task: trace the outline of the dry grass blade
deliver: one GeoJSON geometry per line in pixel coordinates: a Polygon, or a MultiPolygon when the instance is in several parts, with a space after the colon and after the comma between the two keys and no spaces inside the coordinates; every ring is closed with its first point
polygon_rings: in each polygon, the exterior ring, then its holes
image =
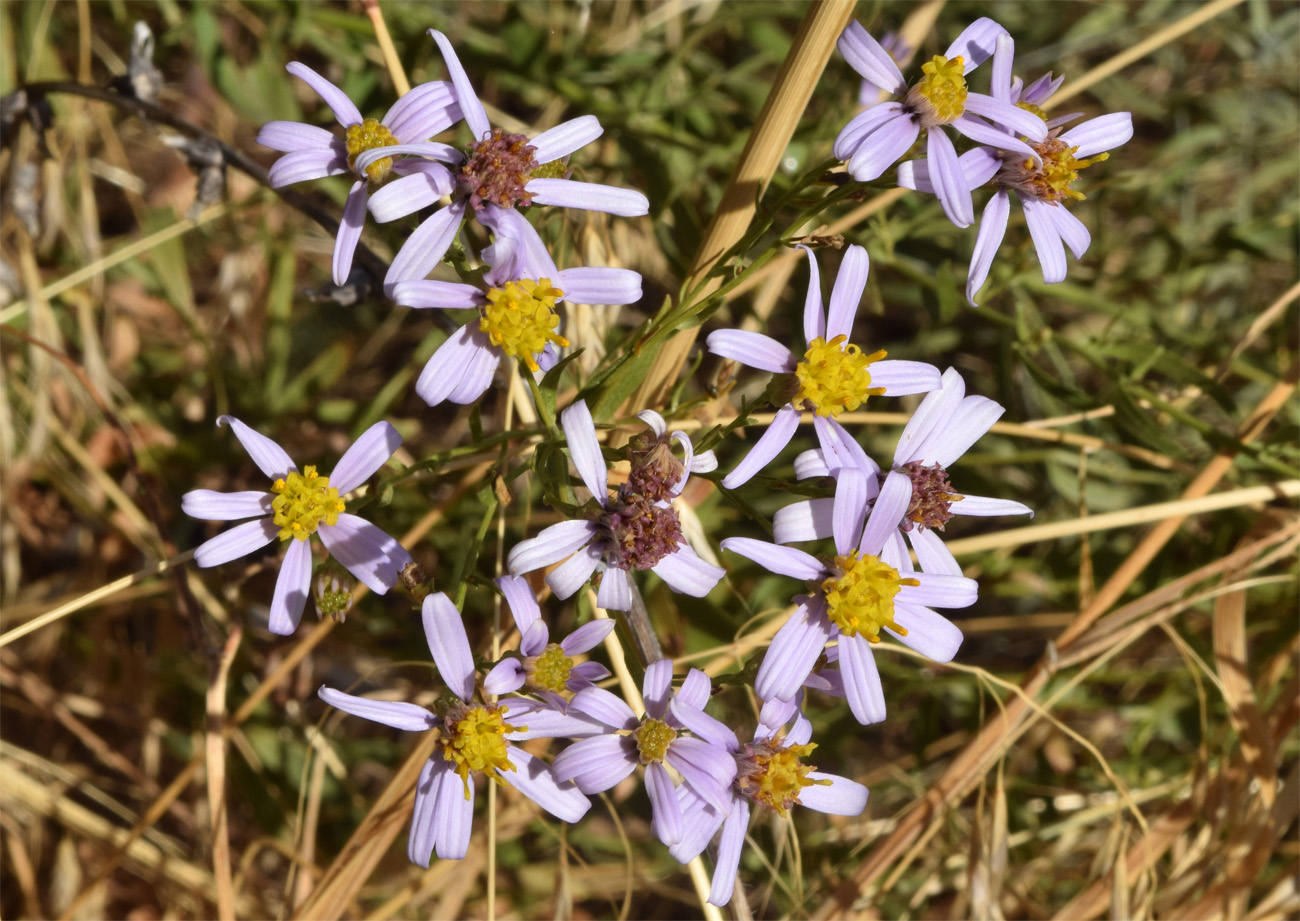
{"type": "Polygon", "coordinates": [[[226,691],[228,675],[242,636],[242,630],[237,624],[233,629],[213,666],[207,701],[206,763],[208,804],[211,825],[213,871],[216,887],[217,918],[223,921],[234,921],[235,903],[230,859],[229,820],[226,792],[226,768],[224,728],[226,709],[226,691]]]}

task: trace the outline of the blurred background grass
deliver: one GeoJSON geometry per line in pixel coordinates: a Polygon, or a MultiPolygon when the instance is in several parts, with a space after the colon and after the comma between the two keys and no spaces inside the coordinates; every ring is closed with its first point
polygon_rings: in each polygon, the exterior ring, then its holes
{"type": "MultiPolygon", "coordinates": [[[[881,869],[870,862],[984,722],[1015,698],[1014,687],[1150,531],[1149,523],[998,546],[961,557],[982,588],[955,668],[939,668],[897,651],[879,656],[892,718],[863,729],[840,703],[819,697],[813,710],[818,766],[869,783],[872,801],[860,819],[756,820],[741,867],[755,916],[960,917],[1285,917],[1297,914],[1298,703],[1294,501],[1269,501],[1189,517],[1121,599],[1149,605],[1087,633],[1036,694],[1048,715],[1008,742],[952,807],[927,813],[919,847],[881,869]],[[1235,552],[1238,565],[1202,572],[1235,552]]],[[[156,127],[99,102],[51,94],[49,129],[5,126],[2,289],[3,627],[6,631],[202,541],[217,529],[178,513],[184,490],[259,488],[259,473],[214,417],[228,411],[283,443],[298,461],[330,463],[372,421],[387,417],[406,437],[402,462],[438,457],[369,510],[450,591],[454,572],[472,574],[466,618],[481,649],[490,632],[496,532],[480,547],[497,450],[465,450],[479,415],[420,402],[413,377],[445,334],[430,319],[371,298],[346,307],[328,301],[330,236],[232,169],[223,201],[188,222],[196,176],[156,127]]],[[[960,490],[1023,499],[1043,524],[1177,500],[1217,453],[1237,452],[1219,491],[1294,480],[1300,457],[1293,397],[1248,446],[1233,434],[1296,367],[1298,9],[1246,1],[1100,81],[1064,109],[1134,112],[1135,139],[1083,175],[1092,248],[1061,285],[1043,286],[1024,224],[1014,221],[977,310],[961,297],[973,234],[952,229],[930,196],[905,196],[844,235],[868,248],[874,264],[858,327],[892,355],[959,367],[969,386],[1061,442],[1009,432],[986,437],[953,473],[960,490]]],[[[240,917],[288,916],[308,896],[413,747],[410,738],[330,714],[313,694],[320,684],[382,688],[426,704],[438,688],[408,598],[364,598],[343,627],[272,638],[263,629],[277,558],[271,553],[215,570],[144,579],[0,649],[1,912],[7,917],[212,917],[221,885],[202,755],[211,738],[204,700],[232,626],[244,628],[229,668],[226,712],[248,711],[228,735],[224,766],[233,885],[240,917]]],[[[385,4],[384,15],[412,81],[444,78],[426,29],[447,31],[496,122],[538,128],[585,112],[600,116],[606,136],[574,160],[579,177],[639,188],[651,198],[648,220],[542,215],[560,265],[614,263],[643,272],[647,296],[638,309],[574,311],[567,326],[590,360],[619,345],[677,286],[805,9],[802,3],[385,4]]],[[[43,79],[103,85],[125,72],[134,22],[147,21],[156,36],[162,106],[268,165],[254,138],[260,123],[277,117],[330,125],[328,110],[283,68],[298,59],[338,82],[366,114],[382,114],[393,98],[367,16],[357,4],[8,2],[0,17],[0,93],[43,79]]],[[[701,909],[685,872],[650,838],[644,793],[626,786],[567,831],[503,796],[495,865],[489,872],[484,822],[463,865],[409,866],[399,835],[345,909],[350,917],[484,916],[490,871],[500,917],[692,917],[701,909]]],[[[1194,3],[945,4],[920,54],[937,54],[971,18],[991,14],[1015,35],[1018,73],[1079,76],[1197,9],[1194,3]]],[[[787,604],[792,584],[729,558],[729,582],[701,602],[649,585],[645,597],[667,651],[722,673],[787,604]]],[[[836,55],[815,92],[772,191],[821,159],[853,110],[858,78],[836,55]]],[[[729,301],[714,325],[759,314],[774,337],[797,338],[807,270],[800,266],[729,301]]],[[[759,531],[742,511],[706,488],[695,509],[709,539],[759,531]]],[[[506,518],[505,548],[548,520],[520,480],[506,518]]],[[[862,2],[856,14],[877,37],[918,7],[862,2]]],[[[778,473],[744,495],[763,514],[790,501],[778,473]]],[[[868,451],[892,453],[897,424],[864,427],[868,451]]],[[[717,711],[747,732],[753,711],[732,691],[717,711]]],[[[347,184],[339,179],[306,190],[337,215],[347,184]]],[[[401,243],[396,229],[369,227],[365,241],[383,258],[401,243]]],[[[480,411],[485,432],[499,430],[505,397],[489,394],[480,411]]],[[[954,524],[954,539],[1019,527],[1022,523],[954,524]]],[[[561,630],[589,610],[543,602],[561,630]]],[[[731,419],[725,402],[692,410],[702,423],[731,419]]],[[[756,395],[763,382],[742,374],[730,398],[756,395]]],[[[732,441],[719,448],[725,470],[745,447],[732,441]]],[[[838,257],[824,250],[821,273],[829,284],[838,257]]],[[[683,396],[702,394],[709,363],[683,396]]]]}

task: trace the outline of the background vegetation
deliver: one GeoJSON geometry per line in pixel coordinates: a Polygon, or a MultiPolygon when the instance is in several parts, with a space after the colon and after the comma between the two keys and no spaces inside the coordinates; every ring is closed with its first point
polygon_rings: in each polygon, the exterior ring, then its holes
{"type": "MultiPolygon", "coordinates": [[[[1093,247],[1063,285],[1043,286],[1024,224],[1014,221],[977,310],[961,295],[974,234],[952,229],[931,197],[867,188],[819,219],[870,251],[873,270],[859,325],[889,354],[960,368],[969,389],[1007,405],[1006,426],[982,441],[953,474],[963,491],[1021,498],[1038,517],[948,529],[982,599],[960,621],[968,639],[951,668],[922,662],[894,645],[880,657],[892,718],[867,729],[826,697],[813,709],[818,764],[871,786],[863,817],[755,821],[741,871],[754,917],[1288,917],[1299,913],[1297,591],[1297,89],[1300,10],[1290,3],[1220,2],[1190,30],[1177,27],[1206,6],[1149,0],[1129,3],[858,4],[857,16],[876,35],[938,13],[919,50],[934,55],[973,17],[993,15],[1016,37],[1018,72],[1101,76],[1064,109],[1133,112],[1136,137],[1084,177],[1093,247]]],[[[467,581],[471,638],[485,642],[495,613],[485,585],[512,544],[550,520],[521,479],[499,518],[495,447],[474,447],[475,432],[499,432],[508,409],[504,390],[473,411],[426,407],[411,388],[445,330],[366,291],[345,305],[329,296],[330,234],[234,168],[216,202],[195,209],[196,174],[161,123],[77,95],[49,94],[45,131],[5,120],[0,318],[3,355],[0,685],[0,913],[7,917],[211,917],[226,903],[241,917],[692,917],[702,910],[689,877],[650,836],[643,791],[622,786],[567,830],[510,794],[496,797],[494,842],[481,815],[467,859],[419,870],[404,859],[410,769],[424,758],[410,738],[329,712],[314,696],[318,685],[383,687],[425,703],[438,688],[407,597],[363,598],[343,627],[307,620],[292,638],[265,634],[275,554],[207,571],[165,564],[215,532],[178,511],[185,490],[258,488],[259,473],[214,417],[228,411],[286,445],[297,460],[327,464],[367,425],[386,417],[406,436],[401,461],[434,460],[376,503],[375,515],[450,592],[467,581]]],[[[427,28],[448,32],[497,121],[534,129],[584,112],[599,115],[607,135],[574,162],[583,178],[640,188],[652,201],[647,219],[544,216],[543,232],[570,248],[557,263],[622,264],[644,273],[646,297],[637,309],[574,311],[566,326],[589,372],[606,349],[616,355],[680,282],[806,8],[797,3],[388,3],[382,10],[412,80],[444,77],[427,28]]],[[[9,2],[0,13],[0,93],[52,79],[104,87],[126,72],[135,21],[152,27],[163,85],[158,104],[264,165],[274,157],[253,142],[260,123],[277,117],[328,124],[328,110],[283,68],[298,59],[337,80],[366,114],[382,114],[394,97],[369,18],[358,4],[9,2]]],[[[729,557],[729,579],[704,602],[649,587],[645,597],[665,650],[717,675],[735,672],[781,621],[791,584],[729,557]]],[[[856,104],[857,76],[834,55],[812,98],[767,200],[822,158],[856,104]]],[[[731,296],[712,325],[756,319],[776,338],[797,338],[807,270],[788,257],[731,296]]],[[[779,464],[736,504],[703,482],[688,497],[709,540],[758,531],[748,518],[791,501],[779,464]]],[[[763,383],[744,372],[714,400],[720,369],[706,360],[675,394],[674,412],[692,426],[728,422],[763,383]]],[[[891,453],[906,404],[870,405],[868,450],[891,453]]],[[[347,184],[313,183],[305,195],[337,216],[347,184]]],[[[581,600],[542,606],[561,628],[590,613],[581,600]]],[[[736,695],[717,713],[745,731],[754,714],[736,695]]],[[[371,226],[365,241],[383,261],[401,237],[371,226]]],[[[726,471],[746,447],[733,438],[718,447],[726,471]]],[[[839,263],[823,250],[823,279],[839,263]]]]}

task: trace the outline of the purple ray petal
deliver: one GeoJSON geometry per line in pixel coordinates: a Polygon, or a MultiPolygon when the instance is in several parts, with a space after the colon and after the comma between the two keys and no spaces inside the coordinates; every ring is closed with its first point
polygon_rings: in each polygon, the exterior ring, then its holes
{"type": "Polygon", "coordinates": [[[1079,149],[1074,153],[1075,158],[1083,159],[1122,145],[1133,137],[1132,115],[1128,111],[1104,115],[1081,123],[1063,134],[1060,139],[1079,149]]]}
{"type": "Polygon", "coordinates": [[[960,575],[947,575],[935,573],[921,573],[917,575],[920,586],[905,586],[898,596],[899,601],[911,604],[948,608],[962,608],[973,604],[978,595],[978,582],[960,575]]]}
{"type": "Polygon", "coordinates": [[[645,785],[652,807],[652,829],[661,842],[670,847],[678,842],[682,835],[682,815],[675,787],[665,767],[657,762],[650,762],[645,768],[645,785]]]}
{"type": "Polygon", "coordinates": [[[849,467],[842,470],[837,480],[832,516],[832,532],[837,553],[843,555],[848,554],[858,546],[858,538],[863,534],[869,502],[865,472],[857,468],[849,467]]]}
{"type": "MultiPolygon", "coordinates": [[[[1002,165],[1002,161],[995,151],[980,146],[963,154],[958,159],[964,183],[973,190],[985,184],[995,175],[1002,165]]],[[[934,188],[930,177],[929,166],[925,159],[905,161],[899,165],[897,176],[899,186],[934,195],[934,188]]]]}
{"type": "Polygon", "coordinates": [[[628,737],[613,735],[603,735],[575,742],[555,756],[552,765],[553,776],[560,782],[572,780],[583,793],[591,795],[610,789],[632,773],[638,761],[634,742],[628,737]]]}
{"type": "Polygon", "coordinates": [[[926,442],[923,453],[929,463],[937,463],[945,467],[951,466],[981,437],[988,432],[992,425],[1005,413],[1005,408],[994,401],[981,396],[968,396],[963,400],[943,433],[935,432],[926,442]]]}
{"type": "Polygon", "coordinates": [[[1034,513],[1032,509],[1021,503],[1011,500],[964,495],[960,502],[955,502],[952,507],[952,513],[961,515],[982,517],[1008,515],[1028,514],[1032,517],[1034,513]]]}
{"type": "Polygon", "coordinates": [[[955,576],[961,576],[963,570],[935,532],[929,529],[914,528],[907,536],[916,552],[920,567],[924,572],[955,576]]]}
{"type": "Polygon", "coordinates": [[[610,692],[597,687],[580,690],[569,703],[569,712],[586,716],[612,729],[632,730],[636,727],[637,719],[630,707],[620,698],[610,692]]]}
{"type": "Polygon", "coordinates": [[[671,743],[666,758],[668,764],[681,773],[684,780],[703,798],[717,809],[724,810],[730,806],[729,788],[736,773],[736,761],[732,750],[717,746],[703,739],[680,736],[671,743]]]}
{"type": "MultiPolygon", "coordinates": [[[[589,738],[608,734],[609,728],[573,711],[563,712],[553,708],[550,703],[519,698],[509,698],[501,702],[509,711],[505,721],[512,729],[507,734],[507,738],[513,741],[523,741],[542,738],[589,738]]],[[[554,697],[556,701],[563,703],[563,698],[554,697]]],[[[549,692],[542,692],[550,697],[549,692]]]]}
{"type": "Polygon", "coordinates": [[[967,187],[951,141],[942,130],[929,130],[927,134],[927,155],[929,163],[931,181],[934,185],[936,194],[947,217],[958,227],[967,227],[974,221],[973,206],[970,191],[967,187]]]}
{"type": "Polygon", "coordinates": [[[760,333],[740,330],[718,330],[710,334],[706,340],[708,349],[715,354],[737,361],[747,366],[775,373],[789,373],[795,370],[798,359],[788,348],[769,337],[760,333]]]}
{"type": "Polygon", "coordinates": [[[950,59],[960,55],[964,58],[966,74],[993,55],[996,45],[996,40],[999,35],[1006,34],[1006,29],[988,17],[982,17],[972,23],[954,40],[945,53],[945,57],[950,59]]]}
{"type": "Polygon", "coordinates": [[[568,686],[570,691],[578,691],[610,676],[610,671],[598,662],[592,661],[576,663],[571,671],[568,686]]]}
{"type": "MultiPolygon", "coordinates": [[[[833,418],[814,416],[813,425],[827,466],[837,475],[840,470],[851,467],[864,471],[867,475],[867,499],[874,499],[878,489],[874,481],[880,471],[879,465],[870,458],[854,438],[833,418]]],[[[893,365],[888,362],[877,362],[871,366],[873,371],[881,365],[893,365]]],[[[932,370],[937,374],[933,366],[924,365],[926,378],[932,370]]],[[[891,369],[886,370],[887,380],[891,369]]],[[[879,385],[878,381],[872,382],[879,385]]]]}
{"type": "Polygon", "coordinates": [[[256,138],[257,143],[270,149],[283,152],[292,152],[310,150],[320,151],[331,147],[335,142],[336,138],[331,132],[319,127],[291,121],[272,121],[263,125],[256,138]]]}
{"type": "Polygon", "coordinates": [[[591,802],[572,784],[561,785],[556,781],[547,764],[515,746],[507,746],[507,756],[516,770],[500,772],[500,776],[508,783],[553,816],[567,822],[577,822],[590,808],[591,802]]]}
{"type": "Polygon", "coordinates": [[[579,400],[561,413],[561,422],[575,468],[587,489],[602,506],[608,502],[608,484],[606,463],[600,451],[600,447],[592,418],[584,400],[579,400]]]}
{"type": "Polygon", "coordinates": [[[394,258],[384,280],[384,292],[389,295],[395,283],[423,279],[441,262],[457,233],[466,206],[464,200],[452,204],[438,211],[421,223],[417,229],[411,233],[394,258]]]}
{"type": "Polygon", "coordinates": [[[830,781],[829,785],[818,783],[802,788],[799,794],[799,801],[801,805],[819,812],[832,815],[855,816],[860,815],[865,808],[868,797],[868,789],[861,784],[838,775],[815,772],[808,773],[808,778],[817,781],[830,781]]]}
{"type": "Polygon", "coordinates": [[[540,621],[540,608],[528,581],[516,575],[503,575],[494,580],[504,597],[521,634],[526,633],[532,625],[540,621]]]}
{"type": "Polygon", "coordinates": [[[1059,206],[1051,212],[1056,229],[1063,241],[1077,259],[1083,258],[1091,242],[1090,234],[1086,226],[1067,209],[1063,206],[1059,206]]]}
{"type": "Polygon", "coordinates": [[[393,285],[389,293],[392,300],[400,305],[421,309],[474,309],[486,303],[486,299],[478,287],[466,284],[434,280],[401,281],[393,285]]]}
{"type": "Polygon", "coordinates": [[[916,393],[928,392],[941,386],[941,375],[937,368],[932,365],[921,362],[898,360],[884,360],[873,362],[869,367],[873,386],[885,387],[885,396],[893,397],[916,393]]]}
{"type": "Polygon", "coordinates": [[[833,498],[822,498],[797,502],[776,511],[773,518],[773,537],[775,542],[781,544],[822,539],[833,535],[833,517],[835,502],[833,498]]]}
{"type": "Polygon", "coordinates": [[[948,368],[942,375],[940,388],[929,392],[910,418],[899,438],[892,464],[896,467],[918,460],[925,465],[936,463],[928,458],[924,450],[931,440],[937,434],[936,442],[942,440],[954,413],[964,397],[965,389],[964,382],[956,369],[948,368]]]}
{"type": "Polygon", "coordinates": [[[203,489],[186,492],[182,498],[182,509],[185,514],[198,519],[214,521],[230,521],[272,515],[273,494],[257,491],[245,491],[226,493],[203,489]]]}
{"type": "Polygon", "coordinates": [[[731,813],[725,819],[720,836],[710,893],[708,900],[711,904],[721,907],[728,905],[733,895],[740,857],[744,844],[750,810],[749,804],[742,800],[737,802],[731,813]]]}
{"type": "MultiPolygon", "coordinates": [[[[819,448],[804,451],[797,455],[792,464],[797,481],[815,477],[824,477],[833,475],[828,465],[823,451],[819,448]]],[[[779,543],[787,543],[800,538],[783,539],[775,538],[779,543]]],[[[774,535],[776,519],[774,516],[774,535]]],[[[780,516],[781,509],[775,515],[780,516]]]]}
{"type": "MultiPolygon", "coordinates": [[[[1002,102],[990,96],[977,93],[968,93],[965,108],[968,113],[988,119],[1006,128],[1015,135],[1021,135],[1039,143],[1047,137],[1047,125],[1040,116],[1006,102],[1002,102]]],[[[967,128],[972,127],[969,119],[961,119],[962,123],[958,130],[965,134],[967,128]]],[[[1004,142],[998,146],[1007,149],[1008,145],[1004,142]]]]}
{"type": "Polygon", "coordinates": [[[560,270],[552,281],[564,292],[564,300],[570,303],[604,305],[624,305],[637,303],[642,297],[642,276],[638,273],[627,269],[603,267],[585,267],[560,270]]]}
{"type": "MultiPolygon", "coordinates": [[[[807,257],[809,270],[809,276],[803,313],[805,343],[811,343],[815,338],[826,338],[825,323],[825,314],[822,308],[822,298],[818,265],[813,249],[801,244],[796,248],[803,250],[807,257]]],[[[795,358],[792,354],[781,366],[786,370],[792,370],[795,366],[795,358]]]]}
{"type": "MultiPolygon", "coordinates": [[[[886,122],[860,145],[846,164],[846,169],[853,178],[860,182],[869,182],[878,178],[911,149],[921,131],[918,123],[909,115],[901,113],[894,118],[886,122]]],[[[884,105],[866,111],[873,112],[884,105]]],[[[931,135],[942,132],[932,130],[931,135]]]]}
{"type": "Polygon", "coordinates": [[[289,152],[277,159],[268,172],[268,182],[272,188],[279,188],[299,182],[350,173],[344,154],[337,150],[328,148],[289,152]]]}
{"type": "Polygon", "coordinates": [[[869,643],[862,635],[856,635],[851,637],[841,636],[839,641],[840,659],[840,670],[842,675],[846,699],[855,718],[864,725],[882,721],[886,718],[886,706],[879,675],[869,643]]]}
{"type": "Polygon", "coordinates": [[[639,217],[649,213],[649,201],[641,192],[612,186],[559,178],[531,179],[525,186],[525,190],[532,195],[532,204],[574,208],[607,213],[624,217],[639,217]]]}
{"type": "Polygon", "coordinates": [[[631,608],[632,604],[631,584],[629,575],[626,571],[616,568],[611,568],[604,571],[597,593],[597,605],[607,610],[625,611],[631,608]]]}
{"type": "Polygon", "coordinates": [[[444,761],[445,769],[440,772],[435,769],[432,813],[434,825],[434,851],[440,859],[451,860],[463,859],[467,852],[472,828],[473,808],[475,791],[472,783],[467,784],[450,768],[450,763],[444,761]]]}
{"type": "Polygon", "coordinates": [[[410,834],[408,840],[408,858],[412,863],[428,869],[434,846],[434,829],[435,825],[434,808],[436,801],[434,794],[436,783],[435,772],[448,772],[447,762],[435,756],[425,763],[416,784],[410,834]]]}
{"type": "Polygon", "coordinates": [[[525,684],[525,674],[522,666],[518,659],[511,657],[503,660],[493,667],[483,679],[483,688],[485,692],[495,695],[501,695],[519,690],[525,684]]]}
{"type": "Polygon", "coordinates": [[[481,141],[491,130],[491,125],[482,104],[479,100],[450,42],[444,34],[433,29],[428,32],[439,47],[452,82],[460,110],[475,142],[481,141]]]}
{"type": "Polygon", "coordinates": [[[464,328],[469,330],[469,339],[476,347],[468,355],[460,380],[447,395],[447,401],[455,404],[466,405],[476,402],[490,387],[502,357],[501,353],[491,345],[489,338],[472,322],[464,328]]]}
{"type": "Polygon", "coordinates": [[[712,685],[708,676],[699,669],[690,668],[674,698],[685,704],[702,710],[706,707],[712,692],[712,685]]]}
{"type": "Polygon", "coordinates": [[[286,65],[286,71],[304,81],[314,90],[331,109],[338,123],[344,128],[362,123],[363,119],[358,109],[340,89],[307,66],[297,62],[292,62],[286,65]]]}
{"type": "Polygon", "coordinates": [[[293,633],[301,618],[309,591],[312,566],[310,542],[290,539],[277,579],[269,613],[268,631],[280,635],[289,635],[293,633]]]}
{"type": "Polygon", "coordinates": [[[422,606],[422,623],[427,643],[436,666],[447,687],[463,701],[469,701],[473,696],[475,684],[475,667],[461,616],[449,598],[440,591],[426,596],[422,606]]]}
{"type": "Polygon", "coordinates": [[[474,365],[474,355],[482,349],[481,340],[474,337],[471,323],[459,329],[440,345],[425,365],[416,383],[415,391],[429,406],[435,406],[445,401],[464,379],[466,369],[474,365]]]}
{"type": "Polygon", "coordinates": [[[402,156],[422,157],[442,163],[458,163],[462,158],[460,152],[451,146],[436,142],[425,141],[417,143],[405,143],[381,146],[364,151],[357,156],[353,164],[354,171],[359,175],[365,176],[367,169],[378,161],[393,157],[402,156]]]}
{"type": "MultiPolygon", "coordinates": [[[[689,786],[683,785],[678,787],[677,794],[683,817],[683,833],[679,842],[669,849],[669,853],[681,864],[688,863],[701,853],[722,824],[725,816],[702,800],[689,786]]],[[[736,797],[732,794],[733,808],[736,797]]]]}
{"type": "Polygon", "coordinates": [[[373,425],[354,442],[340,459],[330,476],[330,485],[339,490],[340,495],[345,495],[359,486],[384,465],[402,443],[402,438],[395,428],[385,420],[373,425]]]}
{"type": "Polygon", "coordinates": [[[443,132],[460,120],[461,116],[454,89],[450,84],[444,81],[430,81],[412,88],[392,105],[381,121],[402,144],[423,141],[443,132]]]}
{"type": "Polygon", "coordinates": [[[364,224],[368,194],[368,181],[363,178],[354,183],[348,195],[333,250],[332,267],[332,276],[335,284],[341,286],[346,283],[351,270],[351,266],[364,224]]]}
{"type": "Polygon", "coordinates": [[[385,223],[414,213],[424,208],[434,206],[443,195],[448,195],[454,186],[454,179],[450,171],[440,163],[418,162],[409,174],[392,179],[371,194],[367,205],[371,215],[378,223],[385,223]]]}
{"type": "Polygon", "coordinates": [[[889,102],[868,108],[854,116],[838,134],[833,144],[832,153],[835,158],[846,162],[879,143],[878,133],[887,125],[893,126],[896,132],[900,126],[894,124],[900,119],[914,123],[911,116],[899,102],[889,102]]]}
{"type": "Polygon", "coordinates": [[[950,662],[960,647],[963,637],[961,630],[950,621],[928,608],[919,605],[899,604],[895,611],[895,623],[907,630],[906,636],[886,627],[887,631],[898,637],[902,643],[937,662],[950,662]]]}
{"type": "Polygon", "coordinates": [[[585,653],[599,645],[613,630],[615,626],[615,621],[605,618],[591,621],[579,627],[563,639],[559,645],[567,655],[575,655],[585,653]]]}
{"type": "Polygon", "coordinates": [[[520,643],[519,650],[525,656],[539,655],[549,643],[549,631],[547,625],[538,619],[529,628],[523,632],[520,643]]]}
{"type": "Polygon", "coordinates": [[[705,597],[725,575],[726,571],[703,560],[688,545],[682,544],[673,552],[664,557],[651,569],[676,592],[699,598],[705,597]]]}
{"type": "Polygon", "coordinates": [[[426,731],[439,724],[438,717],[424,708],[408,702],[372,700],[364,697],[351,695],[322,685],[318,690],[318,696],[329,705],[350,714],[395,728],[408,731],[426,731]]]}
{"type": "Polygon", "coordinates": [[[1014,51],[1014,41],[1008,33],[996,36],[990,83],[990,92],[993,98],[1005,104],[1012,105],[1018,100],[1012,98],[1012,90],[1014,51]]]}
{"type": "Polygon", "coordinates": [[[668,659],[660,659],[648,665],[645,670],[642,685],[643,696],[647,716],[657,719],[664,719],[667,703],[672,691],[673,662],[668,659]]]}
{"type": "Polygon", "coordinates": [[[1044,281],[1049,284],[1063,282],[1067,273],[1067,264],[1060,234],[1053,219],[1053,211],[1062,207],[1058,204],[1043,202],[1025,196],[1022,202],[1027,224],[1040,262],[1044,281]]]}
{"type": "Polygon", "coordinates": [[[596,116],[584,115],[564,122],[535,136],[529,143],[535,148],[534,156],[539,164],[544,164],[569,155],[600,137],[604,131],[596,116]]]}
{"type": "Polygon", "coordinates": [[[906,84],[900,70],[886,49],[856,20],[851,20],[837,41],[837,48],[842,56],[859,75],[890,93],[899,94],[906,91],[906,84]]]}
{"type": "Polygon", "coordinates": [[[588,543],[597,532],[597,524],[583,520],[568,520],[549,526],[533,538],[527,539],[514,546],[507,557],[507,565],[513,576],[545,567],[563,559],[588,543]]]}
{"type": "Polygon", "coordinates": [[[850,338],[857,308],[866,285],[869,271],[869,258],[864,247],[851,245],[846,249],[829,301],[826,325],[826,337],[828,341],[836,336],[843,335],[850,338]]]}
{"type": "Polygon", "coordinates": [[[546,575],[545,581],[557,598],[562,599],[569,598],[586,584],[601,561],[603,554],[601,545],[594,541],[580,548],[570,557],[546,575]]]}
{"type": "MultiPolygon", "coordinates": [[[[1039,154],[1027,143],[1004,129],[996,127],[970,114],[960,116],[949,126],[966,137],[990,148],[1003,151],[1013,151],[1035,161],[1040,159],[1039,154]]],[[[1040,130],[1036,133],[1041,134],[1046,131],[1046,125],[1036,116],[1032,116],[1039,124],[1040,130]]],[[[962,176],[967,176],[963,169],[962,176]]]]}
{"type": "Polygon", "coordinates": [[[772,572],[805,581],[816,581],[825,578],[827,572],[820,560],[801,550],[751,538],[733,537],[721,541],[721,549],[739,554],[757,563],[772,572]]]}
{"type": "Polygon", "coordinates": [[[674,697],[669,706],[669,714],[677,722],[708,743],[724,751],[738,752],[740,746],[734,731],[725,724],[703,712],[701,709],[674,697]]]}
{"type": "Polygon", "coordinates": [[[398,541],[374,525],[356,516],[345,513],[340,515],[335,525],[320,524],[318,532],[322,542],[336,560],[377,594],[384,594],[396,584],[402,571],[412,560],[409,554],[398,541]]]}
{"type": "Polygon", "coordinates": [[[976,307],[975,295],[984,284],[996,253],[1004,237],[1008,222],[1010,206],[1010,197],[1006,189],[999,189],[990,199],[983,212],[968,274],[966,294],[969,303],[976,307]]]}
{"type": "Polygon", "coordinates": [[[240,558],[265,546],[275,539],[280,529],[269,517],[238,525],[208,540],[194,550],[194,562],[201,568],[209,568],[240,558]]]}
{"type": "Polygon", "coordinates": [[[253,461],[264,474],[274,481],[298,469],[285,451],[271,439],[255,431],[231,415],[222,415],[216,420],[218,427],[228,424],[253,461]]]}
{"type": "Polygon", "coordinates": [[[912,492],[911,480],[906,474],[891,470],[886,478],[867,519],[857,550],[864,554],[879,555],[886,539],[895,532],[910,503],[912,492]]]}
{"type": "Polygon", "coordinates": [[[723,486],[729,489],[737,488],[745,483],[761,470],[783,450],[792,438],[799,424],[800,411],[787,403],[778,411],[766,430],[743,460],[722,480],[723,486]]]}
{"type": "Polygon", "coordinates": [[[819,656],[832,635],[832,627],[825,613],[824,602],[816,600],[809,603],[800,605],[774,637],[756,675],[754,687],[759,697],[765,700],[775,698],[792,699],[811,671],[819,656]]]}

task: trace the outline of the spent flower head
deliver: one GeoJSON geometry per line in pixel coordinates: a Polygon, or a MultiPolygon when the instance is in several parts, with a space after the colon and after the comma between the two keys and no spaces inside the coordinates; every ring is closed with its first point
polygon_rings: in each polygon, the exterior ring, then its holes
{"type": "Polygon", "coordinates": [[[278,634],[291,634],[297,626],[311,590],[312,560],[309,539],[315,533],[335,560],[378,595],[386,593],[396,583],[403,568],[412,561],[408,552],[393,538],[370,523],[346,511],[346,495],[376,473],[402,442],[394,427],[383,421],[371,427],[347,450],[329,476],[319,474],[315,466],[297,467],[282,447],[231,416],[225,414],[217,419],[218,426],[229,424],[256,465],[273,481],[269,492],[250,491],[223,493],[202,489],[185,493],[181,508],[192,517],[210,520],[232,521],[253,518],[201,544],[193,553],[199,567],[212,567],[247,555],[277,539],[287,545],[271,604],[268,630],[278,634]]]}

